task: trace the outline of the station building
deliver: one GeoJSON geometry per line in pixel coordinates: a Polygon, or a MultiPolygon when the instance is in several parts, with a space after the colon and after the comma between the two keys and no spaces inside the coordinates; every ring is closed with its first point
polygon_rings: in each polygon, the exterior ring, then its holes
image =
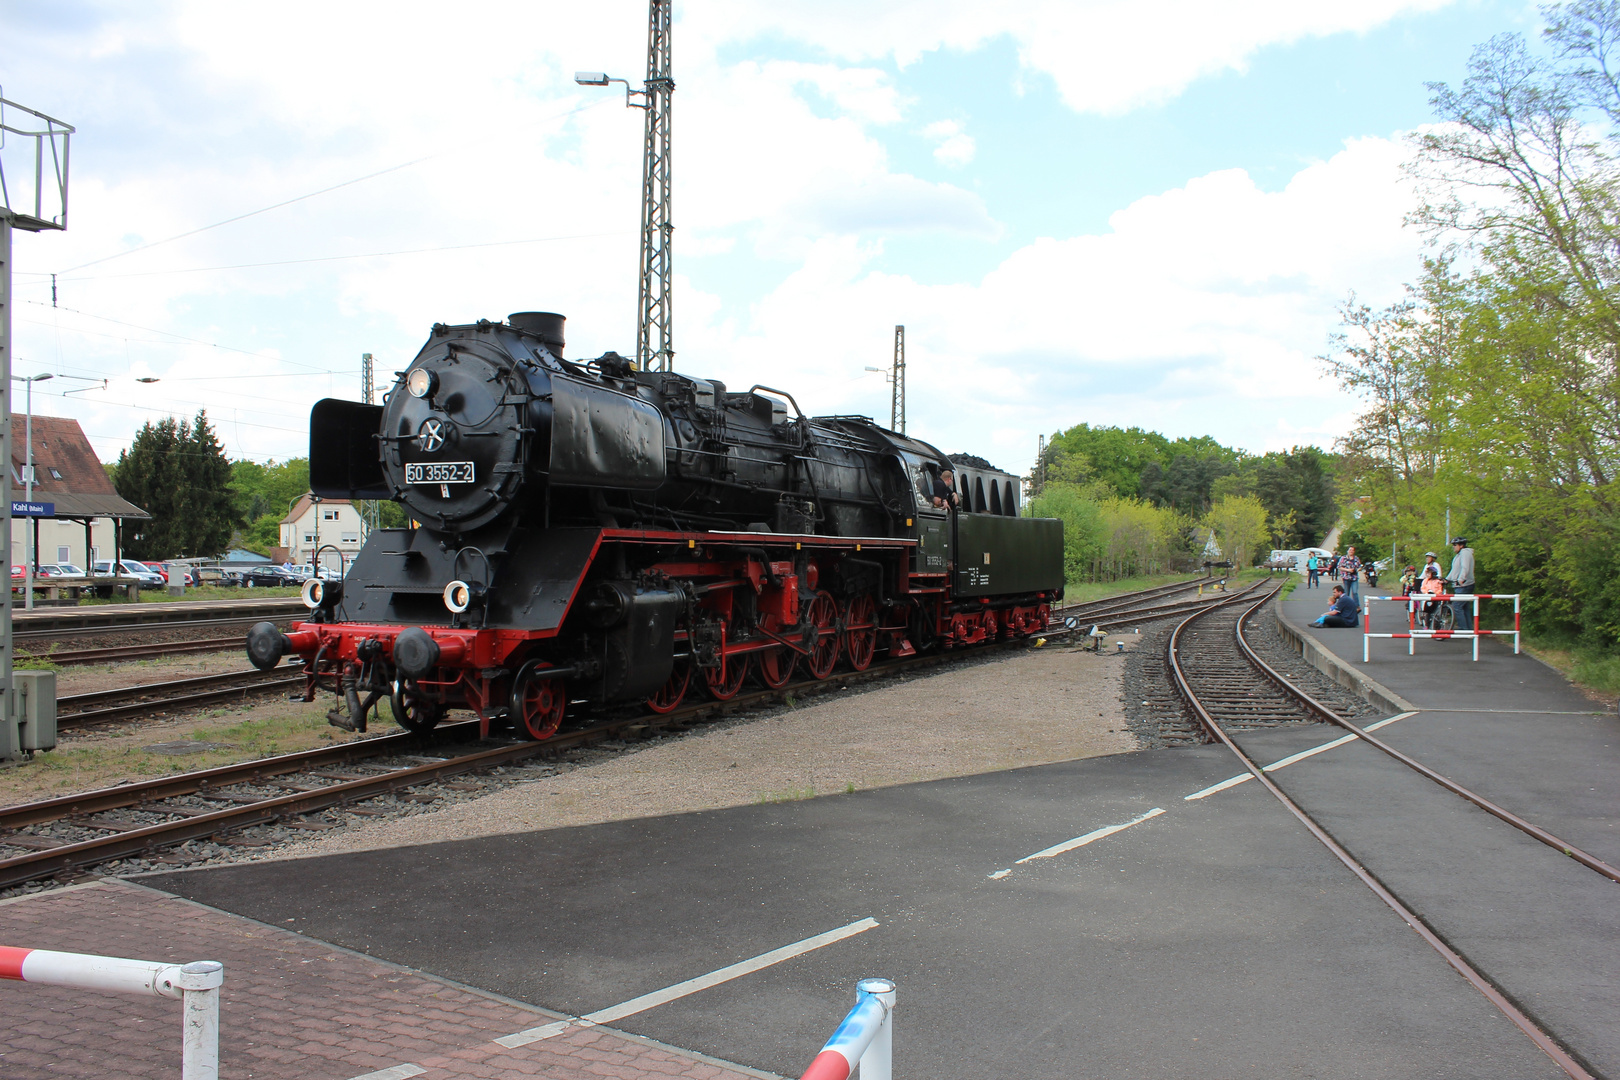
{"type": "MultiPolygon", "coordinates": [[[[115,487],[77,420],[35,414],[32,418],[32,448],[34,467],[32,503],[49,507],[50,513],[38,516],[13,516],[11,529],[12,565],[23,566],[30,536],[34,537],[37,563],[70,563],[88,571],[94,561],[121,558],[125,540],[134,535],[151,515],[118,495],[115,487]]],[[[13,413],[11,419],[11,493],[14,504],[24,502],[27,416],[13,413]]]]}

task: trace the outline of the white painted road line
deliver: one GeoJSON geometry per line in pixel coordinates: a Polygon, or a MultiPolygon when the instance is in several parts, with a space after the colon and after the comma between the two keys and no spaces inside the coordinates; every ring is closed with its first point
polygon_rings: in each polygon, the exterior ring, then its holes
{"type": "Polygon", "coordinates": [[[419,1066],[407,1063],[354,1077],[349,1080],[403,1080],[424,1074],[427,1070],[419,1066]]]}
{"type": "MultiPolygon", "coordinates": [[[[1021,865],[1037,859],[1050,858],[1084,846],[1165,813],[1161,807],[1153,809],[1126,822],[1102,828],[1042,850],[1016,861],[1015,865],[1021,865]]],[[[1009,868],[989,875],[990,879],[998,880],[1007,876],[1012,872],[1009,868]]]]}
{"type": "MultiPolygon", "coordinates": [[[[1263,772],[1271,772],[1337,747],[1357,740],[1358,735],[1348,734],[1305,751],[1284,758],[1263,767],[1263,772]]],[[[1184,797],[1184,801],[1200,800],[1253,779],[1253,774],[1245,773],[1233,777],[1184,797]]],[[[1405,712],[1366,726],[1363,730],[1372,731],[1417,714],[1416,712],[1405,712]]]]}
{"type": "Polygon", "coordinates": [[[583,1027],[610,1023],[771,966],[877,927],[876,919],[865,918],[846,925],[711,972],[594,1012],[574,1020],[558,1021],[493,1040],[499,1044],[511,1049],[554,1036],[575,1025],[583,1027]]]}

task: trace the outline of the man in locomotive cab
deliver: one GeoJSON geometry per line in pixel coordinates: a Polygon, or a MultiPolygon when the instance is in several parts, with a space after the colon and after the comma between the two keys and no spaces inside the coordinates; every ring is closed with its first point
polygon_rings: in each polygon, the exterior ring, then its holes
{"type": "Polygon", "coordinates": [[[931,504],[938,509],[956,509],[959,502],[954,485],[954,470],[947,464],[941,466],[934,478],[931,504]]]}

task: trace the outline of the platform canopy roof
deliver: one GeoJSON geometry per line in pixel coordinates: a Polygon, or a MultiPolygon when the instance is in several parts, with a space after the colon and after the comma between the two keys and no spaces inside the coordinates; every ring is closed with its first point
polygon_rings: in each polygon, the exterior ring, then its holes
{"type": "MultiPolygon", "coordinates": [[[[150,519],[149,513],[118,495],[111,480],[76,419],[36,415],[32,416],[32,445],[35,474],[32,501],[55,504],[54,518],[77,519],[105,518],[128,519],[150,519]]],[[[26,459],[25,415],[12,414],[12,499],[21,500],[24,496],[23,472],[26,459]]]]}

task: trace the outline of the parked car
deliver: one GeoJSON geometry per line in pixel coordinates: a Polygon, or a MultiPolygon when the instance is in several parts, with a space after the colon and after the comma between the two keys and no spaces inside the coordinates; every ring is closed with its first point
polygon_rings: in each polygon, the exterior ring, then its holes
{"type": "Polygon", "coordinates": [[[246,570],[242,575],[242,583],[247,587],[276,587],[298,585],[304,580],[281,566],[259,566],[246,570]]]}
{"type": "Polygon", "coordinates": [[[164,583],[164,578],[145,565],[132,559],[125,559],[120,561],[116,570],[111,560],[96,561],[91,569],[94,576],[129,576],[138,580],[141,588],[150,588],[161,587],[164,583]]]}
{"type": "Polygon", "coordinates": [[[61,562],[53,564],[49,564],[56,572],[55,576],[70,577],[81,577],[86,576],[83,569],[74,564],[61,562]]]}
{"type": "Polygon", "coordinates": [[[193,568],[192,574],[196,584],[223,587],[234,587],[242,584],[241,574],[219,566],[211,566],[205,565],[193,568]]]}
{"type": "Polygon", "coordinates": [[[36,577],[59,577],[64,576],[56,564],[39,564],[36,568],[35,573],[36,577]]]}
{"type": "MultiPolygon", "coordinates": [[[[336,567],[322,564],[318,572],[322,581],[337,581],[343,579],[343,571],[336,567]]],[[[315,567],[311,564],[299,564],[291,567],[291,572],[298,576],[300,581],[306,581],[315,576],[317,572],[315,567]]]]}

